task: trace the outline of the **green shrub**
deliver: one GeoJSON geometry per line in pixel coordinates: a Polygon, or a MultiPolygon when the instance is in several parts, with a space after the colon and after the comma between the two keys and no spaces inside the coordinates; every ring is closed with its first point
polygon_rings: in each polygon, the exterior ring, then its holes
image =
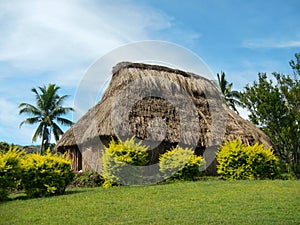
{"type": "Polygon", "coordinates": [[[87,171],[83,172],[78,172],[75,176],[73,180],[70,185],[72,187],[93,187],[102,186],[102,185],[104,182],[104,180],[102,176],[96,172],[92,171],[87,171]]]}
{"type": "Polygon", "coordinates": [[[0,152],[6,153],[5,152],[9,151],[10,148],[15,146],[13,145],[9,145],[8,143],[4,142],[0,142],[0,152]]]}
{"type": "Polygon", "coordinates": [[[118,141],[112,140],[109,145],[105,150],[102,156],[102,175],[105,181],[104,182],[103,187],[107,188],[113,186],[123,184],[127,185],[138,184],[142,184],[142,178],[141,174],[143,171],[143,166],[148,163],[147,156],[148,158],[147,147],[141,145],[142,142],[134,143],[134,137],[123,142],[120,138],[118,141]]]}
{"type": "Polygon", "coordinates": [[[0,200],[7,198],[9,190],[17,188],[20,182],[21,174],[21,161],[24,154],[24,152],[19,150],[18,147],[13,147],[11,146],[7,152],[4,152],[0,151],[0,200]]]}
{"type": "Polygon", "coordinates": [[[293,169],[290,164],[286,163],[284,165],[283,161],[281,161],[280,168],[280,174],[279,178],[283,180],[296,180],[297,178],[296,174],[295,174],[293,169]]]}
{"type": "Polygon", "coordinates": [[[36,196],[34,197],[43,196],[47,196],[56,194],[60,194],[64,193],[66,186],[73,180],[74,174],[71,170],[71,162],[62,156],[58,156],[53,154],[48,150],[45,155],[41,155],[36,153],[32,154],[27,154],[22,164],[23,169],[22,180],[21,184],[24,189],[25,193],[29,196],[36,196]]]}
{"type": "Polygon", "coordinates": [[[250,180],[257,179],[264,179],[268,178],[271,179],[276,178],[279,174],[279,161],[270,148],[265,149],[263,145],[256,144],[252,146],[248,145],[249,146],[243,145],[241,140],[237,139],[230,142],[226,141],[224,145],[220,147],[220,150],[217,155],[218,167],[218,174],[224,178],[229,180],[244,179],[250,180]]]}
{"type": "Polygon", "coordinates": [[[199,156],[194,155],[194,151],[188,148],[184,149],[178,146],[175,148],[173,148],[160,156],[159,161],[159,165],[160,171],[167,180],[193,180],[197,177],[201,176],[200,168],[204,166],[205,162],[203,158],[199,156]]]}

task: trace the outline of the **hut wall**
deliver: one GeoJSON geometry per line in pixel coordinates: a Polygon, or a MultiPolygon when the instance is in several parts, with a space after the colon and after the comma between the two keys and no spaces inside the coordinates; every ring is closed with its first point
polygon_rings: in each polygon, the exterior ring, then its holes
{"type": "MultiPolygon", "coordinates": [[[[90,170],[95,171],[99,173],[101,172],[102,165],[101,161],[102,153],[104,150],[103,140],[98,137],[97,137],[90,140],[86,143],[80,146],[80,149],[82,153],[82,170],[85,171],[90,170]]],[[[106,139],[104,143],[107,143],[106,139]]]]}
{"type": "Polygon", "coordinates": [[[77,171],[81,170],[82,168],[82,155],[80,151],[79,151],[77,147],[73,146],[68,148],[67,148],[59,152],[66,153],[66,158],[72,162],[71,167],[72,170],[77,171]]]}

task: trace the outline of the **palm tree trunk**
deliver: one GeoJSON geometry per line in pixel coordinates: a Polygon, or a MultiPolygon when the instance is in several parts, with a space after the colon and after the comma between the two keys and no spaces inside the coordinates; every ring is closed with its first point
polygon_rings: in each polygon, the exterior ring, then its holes
{"type": "Polygon", "coordinates": [[[42,129],[42,142],[40,148],[40,154],[42,155],[44,152],[46,137],[46,129],[47,129],[45,125],[44,125],[42,129]]]}
{"type": "Polygon", "coordinates": [[[39,152],[41,156],[43,151],[44,145],[43,143],[44,141],[42,137],[42,142],[40,146],[40,149],[39,152]]]}

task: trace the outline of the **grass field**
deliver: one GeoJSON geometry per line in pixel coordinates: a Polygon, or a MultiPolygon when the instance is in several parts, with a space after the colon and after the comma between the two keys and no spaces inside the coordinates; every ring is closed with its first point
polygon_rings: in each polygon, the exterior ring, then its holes
{"type": "Polygon", "coordinates": [[[118,187],[109,189],[95,188],[78,188],[68,190],[65,195],[46,198],[28,199],[23,199],[19,196],[11,196],[13,200],[0,203],[0,224],[77,224],[193,224],[300,224],[300,181],[277,181],[210,181],[188,182],[139,187],[118,187]]]}

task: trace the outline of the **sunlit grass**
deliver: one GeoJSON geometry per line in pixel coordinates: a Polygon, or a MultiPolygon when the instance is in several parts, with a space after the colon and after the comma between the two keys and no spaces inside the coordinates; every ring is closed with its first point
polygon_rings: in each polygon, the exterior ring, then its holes
{"type": "Polygon", "coordinates": [[[117,187],[109,189],[97,188],[87,189],[83,188],[69,189],[65,195],[46,198],[24,199],[20,196],[10,196],[15,199],[0,204],[0,224],[300,224],[300,181],[278,181],[210,181],[188,182],[138,187],[117,187]]]}

